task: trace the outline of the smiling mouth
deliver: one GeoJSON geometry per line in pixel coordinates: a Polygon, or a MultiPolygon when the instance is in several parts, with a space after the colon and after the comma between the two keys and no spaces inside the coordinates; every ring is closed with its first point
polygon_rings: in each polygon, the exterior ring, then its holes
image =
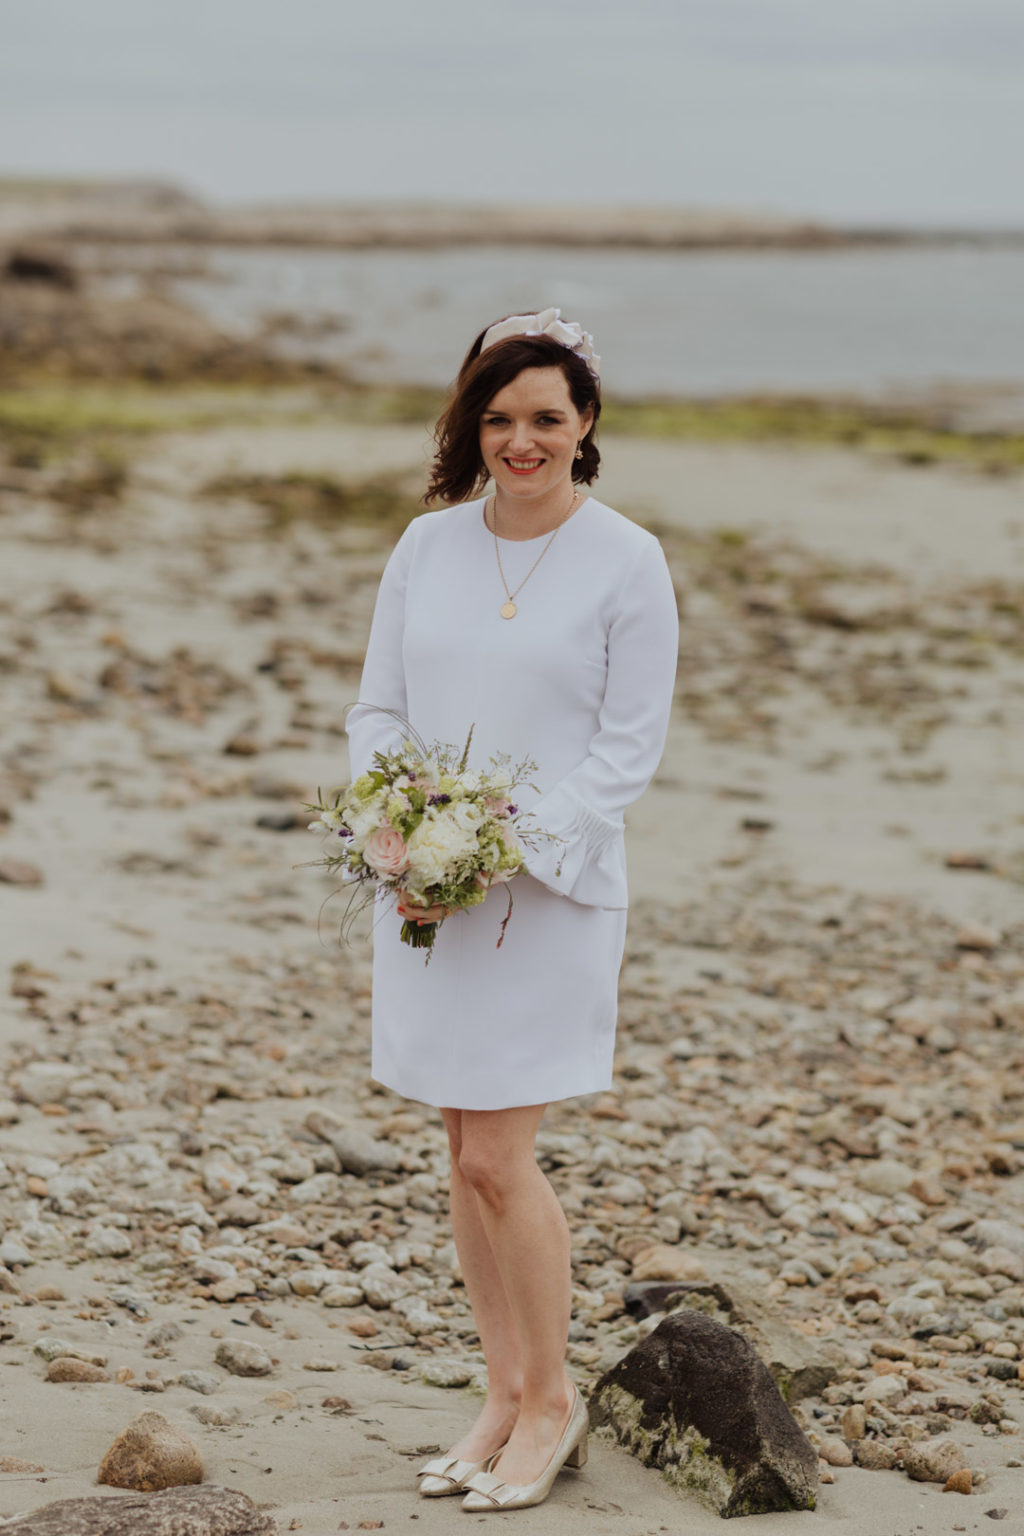
{"type": "Polygon", "coordinates": [[[506,457],[504,461],[507,466],[513,473],[520,474],[532,473],[543,464],[544,459],[537,459],[519,460],[506,457]]]}

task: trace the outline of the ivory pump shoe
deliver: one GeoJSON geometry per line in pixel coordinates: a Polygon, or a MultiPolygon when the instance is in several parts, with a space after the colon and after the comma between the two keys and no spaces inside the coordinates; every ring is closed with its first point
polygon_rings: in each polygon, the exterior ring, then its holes
{"type": "MultiPolygon", "coordinates": [[[[460,1507],[467,1512],[501,1511],[538,1505],[547,1498],[558,1474],[564,1466],[580,1469],[587,1461],[588,1410],[577,1388],[573,1386],[574,1399],[568,1422],[554,1453],[542,1475],[531,1485],[509,1485],[488,1470],[477,1473],[466,1482],[466,1495],[460,1507]]],[[[490,1459],[492,1465],[497,1459],[497,1455],[490,1459]]]]}
{"type": "Polygon", "coordinates": [[[462,1492],[469,1479],[476,1474],[484,1471],[500,1452],[499,1451],[480,1461],[475,1462],[465,1461],[452,1456],[434,1458],[423,1466],[416,1475],[420,1478],[419,1493],[426,1497],[440,1497],[462,1492]]]}

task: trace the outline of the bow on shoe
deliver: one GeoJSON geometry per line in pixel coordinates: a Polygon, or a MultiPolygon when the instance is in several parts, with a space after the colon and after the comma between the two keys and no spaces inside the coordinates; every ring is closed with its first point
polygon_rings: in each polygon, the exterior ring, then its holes
{"type": "Polygon", "coordinates": [[[519,1496],[523,1492],[520,1488],[506,1483],[492,1473],[480,1472],[471,1478],[466,1485],[467,1489],[488,1499],[496,1507],[501,1507],[519,1496]]]}
{"type": "Polygon", "coordinates": [[[471,1462],[452,1457],[440,1457],[427,1462],[417,1473],[418,1477],[428,1479],[420,1488],[420,1492],[430,1496],[460,1492],[474,1474],[481,1473],[487,1462],[471,1462]],[[431,1487],[429,1480],[435,1480],[444,1486],[431,1487]]]}

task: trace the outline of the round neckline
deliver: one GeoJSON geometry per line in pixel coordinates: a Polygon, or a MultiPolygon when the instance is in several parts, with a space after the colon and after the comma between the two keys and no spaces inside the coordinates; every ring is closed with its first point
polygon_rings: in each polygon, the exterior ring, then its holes
{"type": "Polygon", "coordinates": [[[491,539],[497,538],[501,543],[526,546],[539,543],[545,540],[552,538],[553,534],[577,519],[582,511],[593,500],[589,492],[570,515],[554,529],[527,539],[510,539],[502,535],[497,535],[487,525],[485,515],[487,503],[491,493],[487,493],[480,501],[480,523],[486,535],[491,539]]]}

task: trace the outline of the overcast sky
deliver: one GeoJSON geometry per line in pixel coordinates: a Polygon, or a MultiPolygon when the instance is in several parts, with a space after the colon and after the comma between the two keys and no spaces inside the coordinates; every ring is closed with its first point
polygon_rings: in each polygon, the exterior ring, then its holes
{"type": "Polygon", "coordinates": [[[316,197],[649,203],[753,208],[855,221],[1024,225],[1024,0],[633,0],[172,0],[0,0],[0,173],[157,174],[221,198],[316,197]]]}

